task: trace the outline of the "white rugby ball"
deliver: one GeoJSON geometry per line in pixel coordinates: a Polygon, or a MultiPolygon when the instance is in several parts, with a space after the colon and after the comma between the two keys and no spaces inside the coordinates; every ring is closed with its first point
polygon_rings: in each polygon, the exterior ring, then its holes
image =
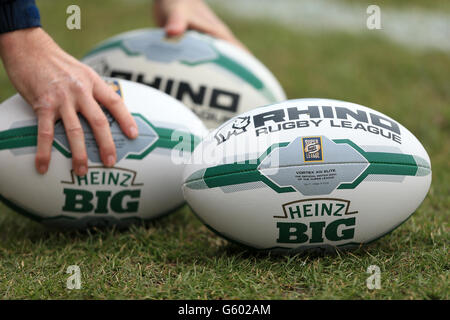
{"type": "Polygon", "coordinates": [[[286,100],[285,95],[279,83],[267,68],[251,54],[229,43],[195,31],[188,31],[181,37],[174,39],[166,39],[164,29],[142,29],[117,35],[101,43],[90,51],[82,61],[93,68],[101,75],[126,79],[149,85],[171,95],[192,109],[204,122],[208,128],[216,128],[220,125],[234,116],[259,106],[265,105],[286,100]]]}
{"type": "Polygon", "coordinates": [[[429,155],[413,134],[396,121],[381,113],[360,105],[342,101],[323,99],[298,99],[259,108],[233,118],[206,137],[194,152],[191,164],[186,167],[183,189],[184,195],[193,212],[211,229],[225,238],[258,249],[299,250],[313,248],[348,248],[368,243],[390,232],[411,216],[425,198],[431,184],[431,168],[429,155]]]}
{"type": "Polygon", "coordinates": [[[181,188],[185,157],[189,157],[194,145],[199,142],[206,130],[202,122],[189,109],[173,98],[152,88],[124,80],[108,79],[109,83],[123,99],[136,121],[139,131],[139,138],[130,141],[122,132],[117,122],[106,112],[116,146],[117,162],[113,168],[106,168],[101,163],[97,146],[91,130],[85,119],[80,117],[84,132],[89,161],[87,175],[83,177],[76,176],[72,168],[71,154],[63,123],[59,120],[55,125],[55,133],[51,161],[48,172],[44,175],[38,174],[34,165],[37,139],[37,120],[31,108],[18,94],[0,104],[0,198],[7,205],[31,218],[49,225],[67,228],[84,228],[94,226],[114,225],[125,226],[134,222],[156,218],[175,209],[184,203],[181,188]]]}

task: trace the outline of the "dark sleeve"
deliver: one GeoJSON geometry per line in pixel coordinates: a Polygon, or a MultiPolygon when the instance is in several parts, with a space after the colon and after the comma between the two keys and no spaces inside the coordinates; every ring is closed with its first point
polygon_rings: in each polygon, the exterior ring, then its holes
{"type": "Polygon", "coordinates": [[[41,27],[40,16],[39,11],[35,3],[35,0],[0,0],[0,34],[20,29],[23,29],[33,27],[41,27]]]}

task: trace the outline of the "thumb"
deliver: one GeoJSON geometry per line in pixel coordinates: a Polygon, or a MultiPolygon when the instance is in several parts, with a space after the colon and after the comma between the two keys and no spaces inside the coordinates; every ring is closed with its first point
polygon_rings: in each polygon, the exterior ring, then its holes
{"type": "Polygon", "coordinates": [[[166,32],[167,36],[171,37],[172,36],[177,36],[183,34],[186,30],[188,25],[186,17],[180,12],[176,10],[170,14],[168,18],[164,27],[166,32]]]}

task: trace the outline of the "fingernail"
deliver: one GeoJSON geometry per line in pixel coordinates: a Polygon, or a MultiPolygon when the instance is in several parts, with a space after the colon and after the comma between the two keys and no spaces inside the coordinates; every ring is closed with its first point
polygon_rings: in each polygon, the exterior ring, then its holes
{"type": "Polygon", "coordinates": [[[86,175],[87,171],[87,170],[86,166],[79,166],[78,169],[78,175],[82,176],[86,175]]]}
{"type": "Polygon", "coordinates": [[[132,126],[129,131],[130,132],[130,136],[133,138],[137,138],[138,134],[138,131],[136,127],[132,126]]]}
{"type": "Polygon", "coordinates": [[[38,170],[40,174],[45,174],[47,170],[47,166],[45,165],[41,165],[38,170]]]}
{"type": "Polygon", "coordinates": [[[166,32],[168,35],[169,36],[176,36],[182,32],[181,30],[180,32],[180,27],[175,24],[171,24],[166,26],[166,32]]]}
{"type": "Polygon", "coordinates": [[[106,164],[107,166],[112,167],[114,165],[115,161],[115,157],[111,155],[107,157],[107,164],[106,164]]]}

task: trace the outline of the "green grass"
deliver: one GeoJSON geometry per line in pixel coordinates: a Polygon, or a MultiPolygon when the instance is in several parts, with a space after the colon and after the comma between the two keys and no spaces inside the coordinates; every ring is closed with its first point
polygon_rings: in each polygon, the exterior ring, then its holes
{"type": "MultiPolygon", "coordinates": [[[[347,100],[372,107],[394,118],[411,130],[425,146],[432,160],[433,182],[427,198],[411,218],[395,231],[371,245],[351,252],[339,252],[333,255],[309,255],[279,256],[251,252],[219,238],[202,225],[186,207],[145,227],[139,226],[126,231],[111,230],[86,233],[64,233],[52,231],[0,205],[0,298],[65,299],[93,298],[130,299],[152,298],[157,299],[449,299],[449,245],[450,175],[449,165],[450,147],[450,54],[440,52],[412,52],[380,38],[336,33],[319,34],[295,33],[265,22],[247,22],[224,17],[241,40],[277,75],[290,98],[323,97],[347,100]],[[66,290],[67,266],[76,264],[81,267],[82,290],[66,290]],[[367,267],[374,264],[381,268],[381,290],[366,289],[367,267]]],[[[110,7],[95,1],[80,1],[83,17],[83,31],[68,31],[65,27],[65,7],[73,1],[38,1],[46,29],[67,50],[78,58],[100,40],[119,32],[151,25],[148,4],[141,3],[124,5],[124,1],[111,1],[110,7]],[[115,23],[106,23],[111,18],[115,23]]],[[[15,92],[0,67],[0,101],[15,92]]]]}

